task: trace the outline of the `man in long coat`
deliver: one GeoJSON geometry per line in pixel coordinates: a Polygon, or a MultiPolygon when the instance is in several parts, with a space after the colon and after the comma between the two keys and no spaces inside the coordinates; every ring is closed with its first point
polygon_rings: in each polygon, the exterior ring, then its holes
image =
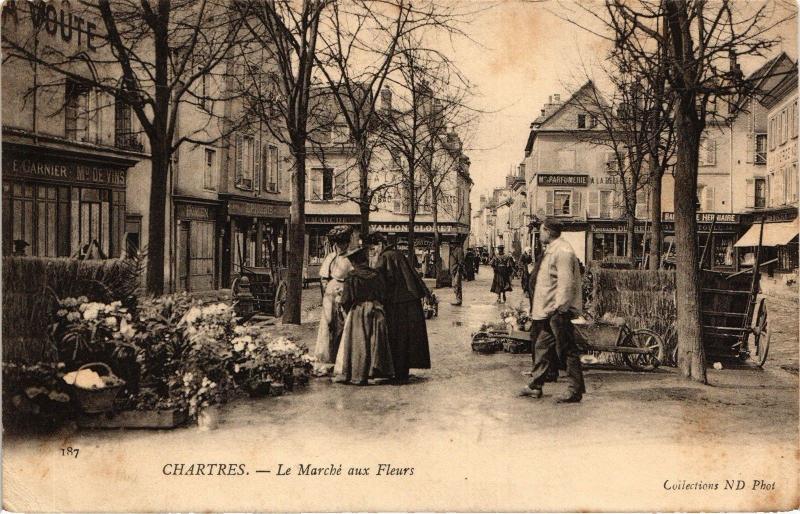
{"type": "Polygon", "coordinates": [[[396,379],[397,383],[408,383],[409,368],[427,369],[431,367],[428,337],[421,299],[431,295],[421,278],[412,267],[407,257],[393,245],[387,245],[385,237],[379,233],[374,233],[365,238],[371,247],[371,254],[375,260],[373,267],[381,273],[386,283],[386,293],[384,297],[387,326],[396,379]]]}
{"type": "Polygon", "coordinates": [[[475,278],[475,270],[476,266],[475,261],[475,254],[471,248],[467,250],[464,259],[464,279],[467,281],[473,281],[475,278]]]}

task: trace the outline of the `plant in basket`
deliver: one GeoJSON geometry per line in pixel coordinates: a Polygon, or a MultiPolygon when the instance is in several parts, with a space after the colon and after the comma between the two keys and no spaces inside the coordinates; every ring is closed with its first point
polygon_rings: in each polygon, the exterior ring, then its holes
{"type": "Polygon", "coordinates": [[[68,386],[63,382],[64,370],[64,363],[45,363],[29,364],[14,362],[4,362],[2,368],[3,422],[6,427],[29,430],[34,429],[54,429],[72,416],[73,412],[68,386]]]}
{"type": "Polygon", "coordinates": [[[93,414],[111,411],[114,406],[114,402],[121,389],[125,385],[125,381],[114,375],[111,369],[107,364],[100,362],[84,364],[74,371],[68,373],[63,376],[63,381],[72,387],[79,406],[84,413],[93,414]]]}
{"type": "Polygon", "coordinates": [[[102,362],[110,365],[119,376],[127,383],[130,390],[135,391],[138,386],[139,369],[136,363],[136,347],[135,342],[136,330],[132,321],[132,314],[118,301],[108,303],[92,302],[84,296],[76,298],[67,298],[60,301],[54,320],[50,327],[50,331],[56,354],[68,369],[75,369],[79,366],[88,362],[102,362]]]}

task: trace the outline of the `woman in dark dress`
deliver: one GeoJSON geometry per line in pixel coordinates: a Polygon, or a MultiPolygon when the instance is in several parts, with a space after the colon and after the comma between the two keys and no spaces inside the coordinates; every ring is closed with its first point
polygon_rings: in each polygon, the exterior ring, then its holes
{"type": "Polygon", "coordinates": [[[334,368],[334,382],[349,382],[359,385],[366,385],[369,378],[391,378],[394,372],[389,344],[386,320],[382,301],[386,288],[385,282],[379,273],[367,265],[367,249],[359,248],[346,253],[354,267],[345,279],[340,305],[347,314],[334,368]]]}
{"type": "Polygon", "coordinates": [[[531,292],[529,288],[530,276],[529,266],[533,261],[531,254],[531,248],[527,247],[521,255],[519,265],[521,273],[521,283],[525,296],[529,298],[531,297],[531,292]]]}
{"type": "Polygon", "coordinates": [[[491,288],[491,292],[497,294],[497,303],[501,302],[505,303],[506,299],[506,292],[512,291],[511,278],[514,268],[514,261],[512,257],[504,253],[504,245],[497,246],[498,254],[489,262],[494,271],[494,276],[491,288]]]}
{"type": "Polygon", "coordinates": [[[413,270],[407,257],[393,245],[387,245],[383,234],[375,233],[368,236],[367,240],[371,247],[371,254],[375,260],[374,268],[380,272],[386,284],[385,303],[386,318],[395,376],[398,383],[407,383],[410,368],[427,369],[431,367],[428,337],[421,299],[432,296],[420,276],[413,270]]]}
{"type": "Polygon", "coordinates": [[[468,249],[465,255],[464,260],[464,277],[466,281],[473,281],[475,278],[475,255],[472,249],[468,249]]]}

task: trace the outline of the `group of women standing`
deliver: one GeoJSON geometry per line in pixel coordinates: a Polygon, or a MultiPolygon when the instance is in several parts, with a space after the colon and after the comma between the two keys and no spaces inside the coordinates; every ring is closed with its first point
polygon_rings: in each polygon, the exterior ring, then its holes
{"type": "Polygon", "coordinates": [[[382,234],[371,234],[367,239],[369,254],[366,247],[349,248],[352,230],[349,226],[337,226],[327,234],[333,250],[324,259],[320,273],[324,287],[322,311],[315,352],[320,373],[333,373],[333,381],[361,385],[367,385],[369,379],[393,379],[398,383],[408,382],[410,368],[431,368],[427,334],[421,299],[431,294],[405,255],[394,246],[388,245],[382,234]]]}

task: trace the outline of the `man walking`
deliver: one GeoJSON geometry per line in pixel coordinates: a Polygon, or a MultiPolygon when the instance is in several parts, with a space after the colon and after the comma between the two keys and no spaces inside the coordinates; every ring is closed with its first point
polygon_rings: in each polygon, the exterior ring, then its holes
{"type": "Polygon", "coordinates": [[[450,304],[458,307],[462,305],[462,281],[464,274],[464,266],[465,258],[463,248],[459,246],[455,246],[450,255],[450,271],[452,279],[452,285],[455,297],[455,301],[450,304]]]}
{"type": "Polygon", "coordinates": [[[536,278],[531,315],[534,324],[532,331],[537,333],[533,351],[533,371],[531,383],[521,391],[519,395],[537,398],[542,397],[542,388],[553,368],[552,361],[555,356],[566,365],[568,384],[568,394],[557,399],[557,403],[573,403],[580,402],[585,389],[579,351],[574,338],[574,330],[571,319],[582,312],[582,297],[579,262],[570,244],[561,237],[562,225],[556,220],[549,219],[544,222],[541,233],[542,243],[547,244],[536,278]]]}

